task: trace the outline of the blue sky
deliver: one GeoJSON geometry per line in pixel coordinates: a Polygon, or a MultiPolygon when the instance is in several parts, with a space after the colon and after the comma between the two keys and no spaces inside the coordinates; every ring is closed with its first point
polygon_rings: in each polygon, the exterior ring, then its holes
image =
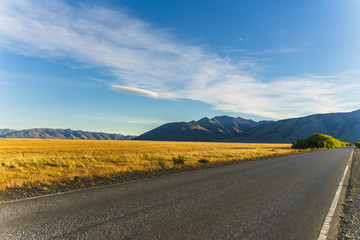
{"type": "Polygon", "coordinates": [[[0,128],[22,129],[39,127],[66,128],[132,134],[140,134],[169,121],[187,121],[219,115],[239,116],[256,120],[292,118],[317,113],[352,111],[360,108],[360,2],[356,0],[249,1],[241,0],[229,0],[225,1],[205,0],[188,1],[180,0],[59,1],[47,0],[2,0],[0,7],[0,112],[0,128]]]}

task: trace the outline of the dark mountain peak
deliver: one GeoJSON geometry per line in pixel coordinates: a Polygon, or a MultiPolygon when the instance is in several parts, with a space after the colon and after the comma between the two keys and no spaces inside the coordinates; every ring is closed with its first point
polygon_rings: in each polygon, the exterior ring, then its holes
{"type": "Polygon", "coordinates": [[[195,122],[200,124],[203,123],[210,123],[213,121],[207,117],[205,117],[195,122]]]}
{"type": "Polygon", "coordinates": [[[237,118],[226,116],[217,116],[211,119],[212,121],[220,123],[224,125],[233,125],[237,120],[237,118]]]}
{"type": "Polygon", "coordinates": [[[211,120],[207,117],[204,117],[199,120],[197,121],[206,121],[211,120]]]}
{"type": "Polygon", "coordinates": [[[212,120],[232,120],[236,119],[236,118],[224,115],[220,116],[216,116],[211,119],[212,120]]]}

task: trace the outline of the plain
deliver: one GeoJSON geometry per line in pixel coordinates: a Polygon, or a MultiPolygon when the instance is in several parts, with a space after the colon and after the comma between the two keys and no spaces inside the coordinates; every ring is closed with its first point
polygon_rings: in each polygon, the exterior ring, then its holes
{"type": "Polygon", "coordinates": [[[238,162],[251,161],[270,157],[304,152],[304,150],[291,149],[289,144],[255,144],[233,143],[175,142],[100,140],[51,140],[29,139],[0,139],[0,190],[5,191],[9,189],[20,188],[44,187],[56,184],[65,184],[69,181],[90,181],[97,178],[105,177],[109,178],[120,175],[188,167],[192,167],[229,162],[238,162]]]}

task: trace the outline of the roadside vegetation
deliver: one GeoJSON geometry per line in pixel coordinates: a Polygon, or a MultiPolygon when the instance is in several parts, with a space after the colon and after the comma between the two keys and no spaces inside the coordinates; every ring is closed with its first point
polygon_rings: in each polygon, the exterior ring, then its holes
{"type": "Polygon", "coordinates": [[[360,142],[356,142],[355,145],[356,147],[360,148],[360,142]]]}
{"type": "Polygon", "coordinates": [[[122,141],[110,140],[105,141],[91,140],[62,140],[0,139],[0,191],[5,191],[20,188],[30,189],[34,187],[40,187],[47,188],[57,184],[65,185],[70,181],[74,182],[89,181],[99,178],[109,178],[124,175],[189,167],[197,167],[207,165],[239,161],[252,161],[257,159],[303,152],[304,150],[291,149],[289,144],[253,144],[231,143],[205,143],[181,142],[122,141]]]}
{"type": "Polygon", "coordinates": [[[320,148],[326,148],[324,149],[335,148],[344,147],[348,146],[352,146],[352,144],[347,142],[343,142],[334,138],[331,136],[323,134],[318,134],[316,133],[309,137],[301,139],[299,139],[294,143],[293,143],[291,148],[296,149],[320,148]]]}

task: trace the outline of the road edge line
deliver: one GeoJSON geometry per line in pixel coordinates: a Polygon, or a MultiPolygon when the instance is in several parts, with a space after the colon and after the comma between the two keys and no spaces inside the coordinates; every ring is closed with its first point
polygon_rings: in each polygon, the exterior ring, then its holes
{"type": "Polygon", "coordinates": [[[332,220],[335,213],[336,209],[341,193],[343,186],[344,181],[346,176],[349,169],[350,163],[354,153],[354,149],[353,149],[349,159],[349,161],[348,165],[347,165],[342,178],[340,182],[338,187],[331,205],[321,230],[318,238],[316,239],[319,240],[326,240],[327,237],[330,229],[330,224],[332,220]]]}

